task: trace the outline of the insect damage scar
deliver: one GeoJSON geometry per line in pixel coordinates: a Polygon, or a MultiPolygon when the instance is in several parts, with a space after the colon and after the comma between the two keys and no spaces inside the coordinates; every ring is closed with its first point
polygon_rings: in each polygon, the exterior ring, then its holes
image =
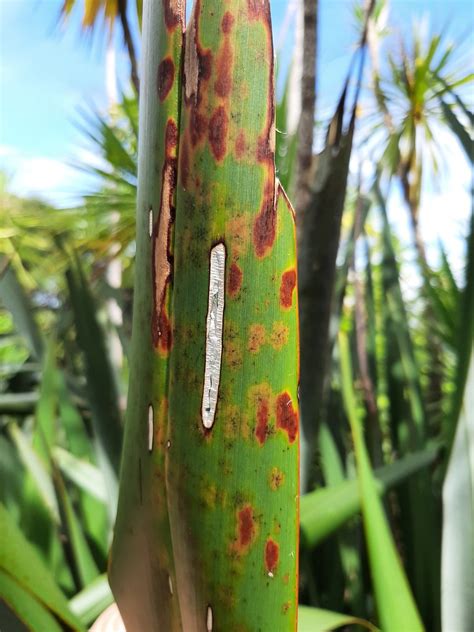
{"type": "Polygon", "coordinates": [[[205,362],[205,370],[202,403],[202,421],[204,426],[208,431],[214,424],[221,370],[224,305],[226,249],[224,243],[219,243],[212,248],[210,255],[210,262],[208,308],[206,323],[205,362]]]}

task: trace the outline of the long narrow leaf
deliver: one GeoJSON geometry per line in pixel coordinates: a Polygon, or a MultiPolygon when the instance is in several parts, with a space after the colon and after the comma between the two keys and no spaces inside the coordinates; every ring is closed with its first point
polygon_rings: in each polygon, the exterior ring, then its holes
{"type": "MultiPolygon", "coordinates": [[[[357,480],[347,480],[338,484],[319,489],[303,496],[301,500],[300,511],[300,522],[302,542],[309,547],[315,546],[343,525],[361,509],[361,498],[359,492],[359,484],[357,480]]],[[[398,461],[374,471],[374,484],[379,497],[392,487],[402,482],[421,469],[430,465],[436,457],[437,450],[433,449],[409,455],[398,461]]]]}
{"type": "Polygon", "coordinates": [[[356,456],[358,478],[362,505],[362,512],[372,578],[375,592],[377,608],[383,630],[398,632],[402,630],[423,630],[423,626],[391,534],[376,487],[363,436],[358,404],[353,388],[352,374],[347,336],[341,333],[339,337],[339,346],[341,361],[341,377],[344,406],[351,428],[356,456]]]}

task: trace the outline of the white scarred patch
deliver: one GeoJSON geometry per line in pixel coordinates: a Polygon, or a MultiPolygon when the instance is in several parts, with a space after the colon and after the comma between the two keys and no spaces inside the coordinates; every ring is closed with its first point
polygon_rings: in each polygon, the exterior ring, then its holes
{"type": "Polygon", "coordinates": [[[153,231],[153,211],[151,207],[149,210],[149,236],[152,237],[153,231]]]}
{"type": "Polygon", "coordinates": [[[202,419],[205,429],[211,429],[214,423],[220,378],[222,350],[223,320],[224,310],[225,274],[226,250],[222,242],[212,248],[210,258],[210,273],[207,320],[206,325],[206,343],[204,387],[202,401],[202,419]]]}
{"type": "Polygon", "coordinates": [[[151,452],[153,448],[154,423],[154,417],[153,408],[151,404],[150,403],[148,410],[148,448],[149,452],[151,452]]]}
{"type": "Polygon", "coordinates": [[[169,586],[170,594],[173,595],[173,585],[171,576],[168,576],[168,580],[169,586]]]}
{"type": "Polygon", "coordinates": [[[213,628],[213,612],[211,606],[207,606],[207,615],[206,620],[207,632],[212,632],[213,628]]]}

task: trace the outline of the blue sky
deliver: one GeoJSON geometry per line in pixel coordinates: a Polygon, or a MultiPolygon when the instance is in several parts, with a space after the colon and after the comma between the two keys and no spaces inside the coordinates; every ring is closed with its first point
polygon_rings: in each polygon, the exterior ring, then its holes
{"type": "MultiPolygon", "coordinates": [[[[79,118],[79,110],[92,104],[105,112],[107,105],[105,82],[105,36],[90,39],[80,32],[80,11],[74,12],[67,24],[62,24],[57,20],[63,0],[0,0],[0,168],[10,174],[10,189],[21,195],[35,194],[59,204],[67,204],[87,188],[88,182],[68,165],[75,159],[88,157],[87,148],[75,125],[79,118]]],[[[320,0],[319,82],[319,111],[330,110],[339,93],[356,37],[353,13],[353,0],[320,0]]],[[[390,21],[395,34],[407,32],[416,20],[428,17],[431,30],[435,32],[446,26],[454,42],[465,41],[464,49],[473,52],[472,30],[474,23],[474,3],[468,0],[392,0],[390,4],[390,21]]],[[[429,203],[437,205],[449,193],[450,208],[454,197],[459,208],[452,221],[462,224],[469,211],[468,197],[466,189],[469,173],[464,166],[456,169],[448,191],[434,193],[429,203]]],[[[278,45],[289,3],[285,0],[272,0],[275,39],[278,45]]],[[[118,32],[116,39],[118,84],[123,87],[127,86],[128,60],[121,46],[118,32]]],[[[291,54],[291,23],[289,33],[281,49],[282,56],[288,58],[291,54]]],[[[444,232],[444,224],[438,222],[435,229],[444,232]]],[[[456,164],[462,162],[462,157],[456,157],[456,164]]],[[[431,221],[426,230],[433,229],[431,221]]]]}

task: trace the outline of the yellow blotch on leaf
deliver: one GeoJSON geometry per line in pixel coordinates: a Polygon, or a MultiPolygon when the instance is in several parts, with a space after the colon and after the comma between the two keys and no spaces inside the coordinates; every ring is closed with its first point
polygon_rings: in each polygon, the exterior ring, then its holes
{"type": "Polygon", "coordinates": [[[256,323],[251,325],[249,329],[248,342],[247,349],[252,353],[258,353],[266,341],[266,331],[264,326],[256,323]]]}
{"type": "Polygon", "coordinates": [[[284,483],[285,476],[283,472],[277,467],[273,467],[270,473],[269,478],[269,484],[272,490],[275,491],[284,483]]]}
{"type": "Polygon", "coordinates": [[[289,328],[282,322],[275,322],[273,325],[272,331],[270,335],[270,342],[272,346],[275,350],[279,350],[283,347],[288,343],[289,335],[289,328]]]}

